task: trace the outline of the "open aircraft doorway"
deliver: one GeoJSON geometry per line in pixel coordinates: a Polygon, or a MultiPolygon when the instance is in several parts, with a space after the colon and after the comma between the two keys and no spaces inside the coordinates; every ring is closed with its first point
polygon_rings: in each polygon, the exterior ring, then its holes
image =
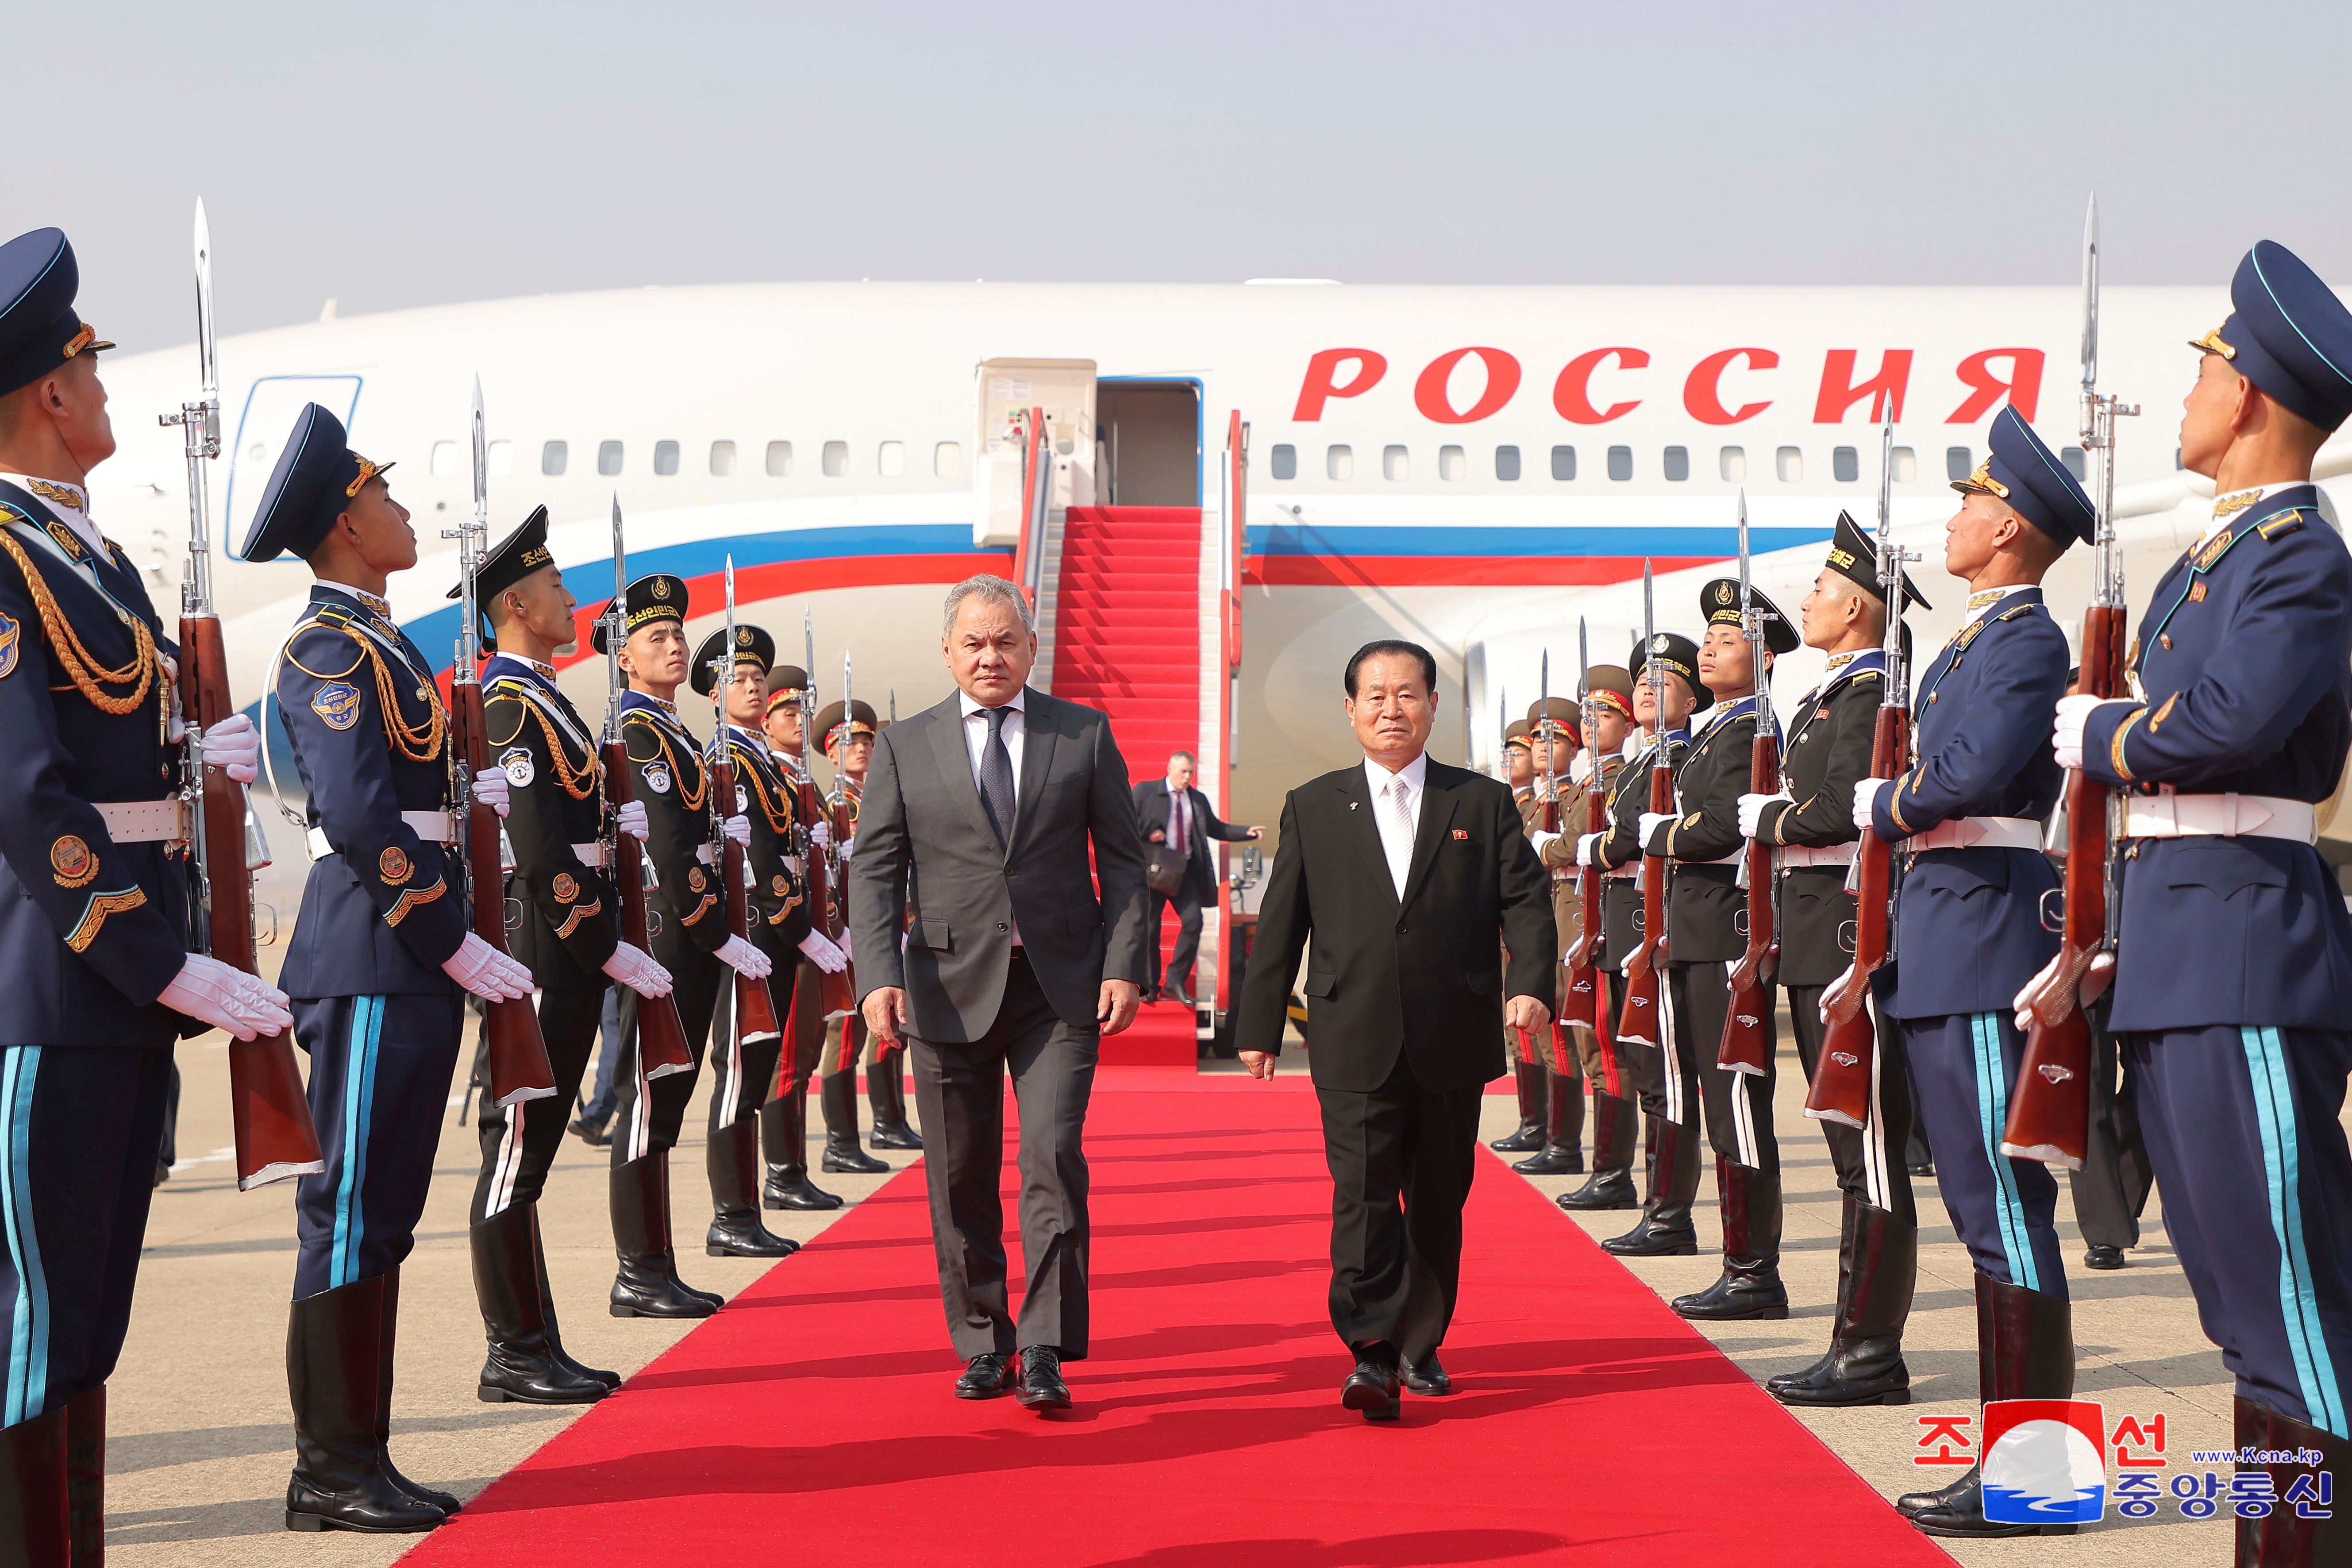
{"type": "Polygon", "coordinates": [[[1104,505],[1201,507],[1201,388],[1198,381],[1104,378],[1097,383],[1096,422],[1097,489],[1104,505]]]}

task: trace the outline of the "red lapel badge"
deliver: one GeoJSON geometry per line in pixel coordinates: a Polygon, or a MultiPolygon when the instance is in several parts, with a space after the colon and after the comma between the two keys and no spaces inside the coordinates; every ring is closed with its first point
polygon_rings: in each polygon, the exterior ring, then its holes
{"type": "Polygon", "coordinates": [[[1455,828],[1452,832],[1452,837],[1456,840],[1467,840],[1470,836],[1466,830],[1455,828]]]}

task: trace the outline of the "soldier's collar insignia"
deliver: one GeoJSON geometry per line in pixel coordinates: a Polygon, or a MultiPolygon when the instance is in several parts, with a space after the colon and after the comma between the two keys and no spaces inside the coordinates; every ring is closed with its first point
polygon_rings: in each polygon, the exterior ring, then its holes
{"type": "Polygon", "coordinates": [[[88,500],[85,492],[71,486],[28,477],[26,487],[34,494],[46,501],[79,511],[88,511],[88,500]]]}
{"type": "Polygon", "coordinates": [[[1997,603],[2013,590],[2006,586],[1971,594],[1967,602],[1967,610],[1972,612],[1988,607],[1997,603]]]}
{"type": "Polygon", "coordinates": [[[1826,666],[1826,672],[1833,675],[1853,660],[1858,655],[1859,650],[1851,650],[1829,656],[1826,666]]]}
{"type": "Polygon", "coordinates": [[[2197,552],[2192,562],[2192,568],[2200,572],[2210,569],[2227,550],[2235,539],[2234,529],[2225,527],[2213,535],[2197,552]]]}
{"type": "Polygon", "coordinates": [[[2257,487],[2217,497],[2212,509],[2212,518],[2217,521],[2226,518],[2255,503],[2263,492],[2261,487],[2257,487]]]}
{"type": "Polygon", "coordinates": [[[551,665],[520,656],[514,656],[517,660],[545,679],[551,681],[556,679],[556,670],[551,665]]]}
{"type": "Polygon", "coordinates": [[[46,525],[46,531],[77,565],[83,563],[89,552],[87,547],[72,529],[61,521],[52,521],[46,525]]]}

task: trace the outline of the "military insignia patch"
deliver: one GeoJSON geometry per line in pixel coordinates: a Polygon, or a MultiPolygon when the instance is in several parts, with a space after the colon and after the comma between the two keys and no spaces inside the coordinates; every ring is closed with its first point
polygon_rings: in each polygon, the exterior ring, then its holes
{"type": "Polygon", "coordinates": [[[535,779],[535,764],[531,754],[527,748],[518,746],[500,754],[499,764],[512,787],[520,789],[530,786],[535,779]]]}
{"type": "Polygon", "coordinates": [[[337,681],[322,685],[314,695],[310,704],[311,708],[331,729],[340,731],[348,731],[357,722],[361,707],[361,696],[356,687],[344,682],[337,681]]]}
{"type": "Polygon", "coordinates": [[[777,874],[772,879],[772,891],[778,897],[787,896],[789,889],[789,880],[784,874],[777,874]]]}
{"type": "Polygon", "coordinates": [[[743,785],[738,784],[735,789],[736,809],[738,814],[744,814],[748,812],[749,799],[749,792],[743,785]]]}
{"type": "Polygon", "coordinates": [[[79,510],[87,510],[86,497],[79,491],[68,487],[37,479],[29,479],[26,486],[35,494],[45,500],[79,510]]]}
{"type": "Polygon", "coordinates": [[[52,521],[47,525],[47,531],[71,560],[79,563],[89,552],[79,539],[69,527],[61,522],[52,521]]]}
{"type": "Polygon", "coordinates": [[[54,879],[60,887],[78,889],[96,878],[99,868],[98,859],[81,837],[66,834],[54,841],[50,854],[54,879]]]}
{"type": "Polygon", "coordinates": [[[1727,582],[1717,582],[1715,591],[1716,603],[1719,605],[1727,606],[1735,602],[1736,591],[1733,585],[1727,582]]]}
{"type": "Polygon", "coordinates": [[[385,847],[379,858],[379,869],[382,879],[387,883],[395,885],[406,882],[413,872],[413,866],[405,853],[397,845],[385,847]]]}
{"type": "Polygon", "coordinates": [[[2192,584],[2188,596],[2189,602],[2195,603],[2204,601],[2208,595],[2208,584],[2204,580],[2200,579],[2192,584]]]}
{"type": "Polygon", "coordinates": [[[1659,656],[1671,651],[1672,644],[1668,636],[1664,633],[1654,637],[1651,646],[1651,652],[1659,656]]]}
{"type": "Polygon", "coordinates": [[[568,873],[559,873],[552,880],[551,890],[555,898],[567,903],[575,900],[579,890],[577,880],[568,873]]]}
{"type": "Polygon", "coordinates": [[[2230,546],[2234,537],[2234,530],[2225,527],[2213,536],[2197,554],[2192,563],[2195,568],[2200,571],[2210,568],[2230,546]]]}
{"type": "Polygon", "coordinates": [[[671,787],[671,778],[667,767],[656,764],[646,767],[644,773],[645,781],[648,788],[658,794],[667,794],[671,787]]]}
{"type": "Polygon", "coordinates": [[[0,613],[0,679],[12,673],[16,666],[21,649],[21,625],[14,618],[0,613]]]}
{"type": "Polygon", "coordinates": [[[735,637],[738,647],[749,647],[751,644],[751,634],[750,628],[739,628],[735,637]]]}
{"type": "Polygon", "coordinates": [[[652,584],[651,590],[653,596],[657,600],[667,600],[669,596],[668,580],[665,577],[656,576],[652,584]]]}
{"type": "Polygon", "coordinates": [[[708,884],[707,876],[699,867],[693,867],[688,869],[688,882],[690,889],[698,893],[702,891],[708,884]]]}

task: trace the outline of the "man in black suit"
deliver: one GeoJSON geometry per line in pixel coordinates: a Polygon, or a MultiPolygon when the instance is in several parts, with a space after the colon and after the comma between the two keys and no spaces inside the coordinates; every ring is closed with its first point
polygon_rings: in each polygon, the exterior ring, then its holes
{"type": "Polygon", "coordinates": [[[989,1399],[1012,1389],[1016,1349],[1020,1403],[1035,1410],[1068,1407],[1060,1362],[1085,1359],[1088,1342],[1087,1173],[1081,1136],[1101,1040],[1134,1021],[1144,972],[1144,868],[1127,771],[1103,713],[1025,688],[1037,647],[1029,605],[1017,586],[1001,578],[979,575],[950,590],[941,650],[958,693],[878,734],[859,812],[858,845],[846,880],[863,1016],[878,1041],[911,1043],[937,1262],[952,1342],[967,1365],[954,1390],[960,1398],[989,1399]],[[1017,1321],[1009,1308],[1001,1184],[1003,1081],[1009,1068],[1019,1109],[1020,1223],[1028,1285],[1017,1321]]]}
{"type": "Polygon", "coordinates": [[[1508,785],[1425,756],[1436,706],[1436,664],[1425,647],[1386,638],[1360,648],[1346,667],[1347,711],[1365,760],[1295,789],[1287,798],[1241,996],[1239,1058],[1255,1078],[1270,1079],[1280,1046],[1289,989],[1302,950],[1314,939],[1304,986],[1316,1035],[1311,1061],[1334,1185],[1330,1317],[1357,1362],[1342,1386],[1342,1405],[1375,1421],[1397,1418],[1399,1377],[1418,1394],[1444,1394],[1451,1384],[1436,1356],[1458,1293],[1463,1205],[1473,1181],[1484,1084],[1504,1073],[1503,1027],[1546,1028],[1558,945],[1548,879],[1528,841],[1508,785]],[[1511,955],[1507,978],[1495,963],[1498,939],[1511,955]]]}
{"type": "Polygon", "coordinates": [[[1215,884],[1208,847],[1209,840],[1233,842],[1262,838],[1262,826],[1229,825],[1217,818],[1204,794],[1192,785],[1197,765],[1192,752],[1180,751],[1170,755],[1166,777],[1138,783],[1133,791],[1139,833],[1150,844],[1162,845],[1183,865],[1182,879],[1173,892],[1150,891],[1150,911],[1146,924],[1150,973],[1144,1000],[1158,1001],[1162,992],[1158,938],[1164,906],[1174,903],[1180,922],[1179,938],[1168,966],[1166,994],[1187,1006],[1196,1005],[1191,982],[1202,927],[1202,908],[1215,884]]]}

